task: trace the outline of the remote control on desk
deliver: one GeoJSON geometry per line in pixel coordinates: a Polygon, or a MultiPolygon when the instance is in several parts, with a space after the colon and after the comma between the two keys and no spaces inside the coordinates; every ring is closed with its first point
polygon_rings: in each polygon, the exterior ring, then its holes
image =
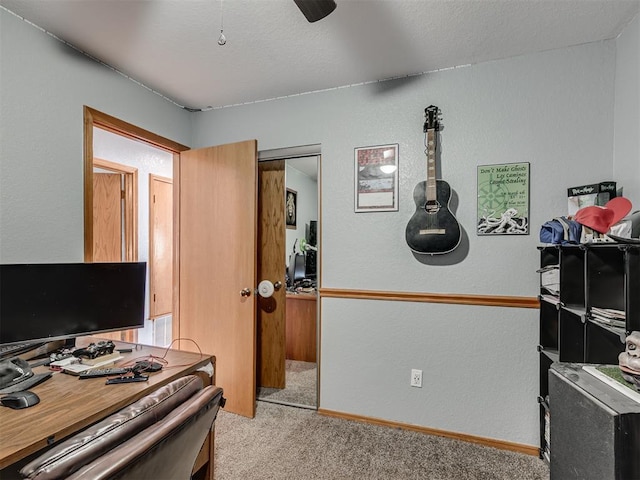
{"type": "Polygon", "coordinates": [[[148,381],[148,376],[140,375],[136,375],[134,376],[130,376],[118,377],[107,380],[105,384],[107,385],[114,384],[128,383],[137,382],[143,382],[148,381]]]}
{"type": "Polygon", "coordinates": [[[78,375],[80,379],[86,379],[117,375],[122,375],[130,372],[131,370],[128,368],[119,368],[113,367],[115,368],[94,369],[82,372],[78,375]]]}

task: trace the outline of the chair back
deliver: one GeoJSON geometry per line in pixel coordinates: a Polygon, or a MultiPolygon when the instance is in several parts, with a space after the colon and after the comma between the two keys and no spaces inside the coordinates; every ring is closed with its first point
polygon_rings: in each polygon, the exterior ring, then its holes
{"type": "MultiPolygon", "coordinates": [[[[108,457],[113,464],[112,477],[126,471],[142,461],[140,457],[161,450],[175,438],[182,439],[173,446],[175,452],[186,451],[184,455],[173,457],[173,452],[165,455],[174,464],[179,464],[181,468],[188,469],[186,464],[192,457],[191,468],[214,421],[220,406],[224,405],[221,388],[210,386],[202,390],[202,380],[195,374],[175,380],[88,428],[53,447],[23,467],[20,472],[23,478],[34,480],[54,480],[66,478],[81,478],[78,472],[92,466],[94,472],[99,472],[102,459],[108,457]],[[198,444],[190,445],[201,437],[198,444]]],[[[178,465],[173,465],[158,476],[121,476],[116,478],[190,478],[191,469],[186,476],[166,476],[178,465]]],[[[83,478],[94,478],[92,474],[83,478]]]]}
{"type": "Polygon", "coordinates": [[[160,421],[152,425],[106,454],[86,465],[68,478],[68,480],[90,479],[94,480],[113,479],[154,479],[189,480],[197,457],[205,439],[211,429],[223,400],[221,387],[207,386],[160,421]]]}

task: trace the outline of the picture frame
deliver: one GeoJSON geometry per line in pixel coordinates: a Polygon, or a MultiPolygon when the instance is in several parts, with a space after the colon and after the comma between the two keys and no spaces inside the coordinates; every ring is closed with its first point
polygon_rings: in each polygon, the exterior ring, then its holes
{"type": "Polygon", "coordinates": [[[398,211],[398,178],[399,156],[399,144],[389,144],[354,148],[354,172],[355,187],[354,208],[355,212],[379,212],[398,211]]]}
{"type": "Polygon", "coordinates": [[[285,223],[287,229],[297,229],[297,191],[286,187],[285,200],[285,223]]]}
{"type": "Polygon", "coordinates": [[[527,161],[520,163],[512,163],[477,166],[477,217],[476,232],[478,236],[493,235],[529,235],[530,197],[530,165],[527,161]]]}

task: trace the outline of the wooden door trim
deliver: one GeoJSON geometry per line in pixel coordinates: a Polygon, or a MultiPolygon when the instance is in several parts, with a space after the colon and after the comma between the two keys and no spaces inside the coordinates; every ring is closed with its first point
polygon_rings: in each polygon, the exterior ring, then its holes
{"type": "Polygon", "coordinates": [[[321,376],[321,356],[322,308],[322,303],[320,300],[320,291],[323,285],[322,278],[322,258],[323,254],[322,241],[323,222],[322,217],[322,156],[319,152],[317,162],[317,169],[318,207],[317,242],[316,244],[318,249],[316,269],[316,275],[318,295],[318,299],[316,303],[317,322],[316,327],[317,328],[316,335],[317,346],[316,361],[316,401],[317,409],[320,409],[321,384],[320,380],[321,376]]]}
{"type": "Polygon", "coordinates": [[[292,147],[264,150],[258,152],[258,161],[283,160],[313,156],[321,156],[321,144],[311,144],[307,145],[292,147]]]}
{"type": "Polygon", "coordinates": [[[123,136],[149,144],[166,151],[173,153],[188,150],[190,147],[183,145],[134,125],[89,107],[84,106],[85,118],[91,121],[93,125],[123,136]]]}
{"type": "Polygon", "coordinates": [[[94,157],[93,162],[94,166],[117,173],[130,174],[137,173],[138,169],[129,165],[121,164],[111,161],[105,159],[101,159],[97,157],[94,157]]]}
{"type": "Polygon", "coordinates": [[[521,308],[539,308],[539,301],[537,297],[502,296],[490,295],[468,294],[447,294],[439,293],[417,292],[380,291],[330,288],[321,288],[319,292],[322,298],[361,299],[369,300],[402,301],[428,303],[461,304],[465,305],[486,306],[521,308]]]}
{"type": "Polygon", "coordinates": [[[83,148],[84,192],[84,261],[90,264],[93,260],[93,166],[93,128],[98,127],[116,134],[148,144],[174,154],[174,166],[176,162],[176,153],[190,149],[188,147],[116,118],[87,106],[83,106],[84,142],[83,148]]]}
{"type": "Polygon", "coordinates": [[[134,262],[138,261],[138,244],[137,240],[138,236],[138,169],[134,167],[98,158],[93,158],[93,166],[115,173],[123,174],[124,182],[124,198],[125,202],[124,217],[125,261],[130,262],[134,262]]]}
{"type": "Polygon", "coordinates": [[[173,251],[173,290],[172,294],[173,298],[172,319],[172,335],[173,339],[181,339],[180,324],[180,231],[181,227],[180,222],[180,186],[181,180],[179,164],[180,156],[179,152],[175,152],[173,156],[173,251]]]}

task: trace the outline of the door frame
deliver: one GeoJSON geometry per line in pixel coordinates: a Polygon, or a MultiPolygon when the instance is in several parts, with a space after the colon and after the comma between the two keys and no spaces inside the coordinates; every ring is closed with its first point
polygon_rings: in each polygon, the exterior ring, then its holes
{"type": "Polygon", "coordinates": [[[84,124],[84,144],[83,153],[84,175],[84,261],[90,264],[93,260],[93,166],[94,161],[93,154],[93,128],[97,127],[115,134],[145,143],[173,154],[174,158],[174,170],[177,155],[181,152],[191,148],[165,138],[87,106],[83,106],[84,124]]]}
{"type": "MultiPolygon", "coordinates": [[[[84,140],[83,153],[84,177],[84,262],[93,263],[93,165],[94,161],[93,150],[93,128],[97,127],[115,134],[153,146],[173,154],[173,167],[175,173],[179,159],[179,153],[190,148],[141,128],[112,116],[99,111],[85,105],[83,108],[84,128],[83,136],[84,140]]],[[[176,310],[178,306],[179,281],[175,272],[179,272],[179,257],[176,253],[177,242],[179,241],[177,229],[174,228],[174,244],[173,265],[174,277],[172,297],[173,296],[172,334],[175,339],[179,336],[179,314],[176,310]]],[[[178,189],[174,188],[173,203],[174,224],[179,220],[176,211],[178,205],[176,198],[178,189]]]]}
{"type": "MultiPolygon", "coordinates": [[[[84,171],[84,262],[92,263],[93,256],[93,128],[98,127],[112,133],[145,143],[173,154],[174,185],[173,200],[174,226],[179,222],[179,187],[175,182],[175,174],[178,168],[180,153],[191,148],[156,134],[85,105],[83,109],[84,127],[83,163],[84,171]]],[[[310,156],[318,156],[318,244],[320,246],[322,237],[321,166],[321,144],[312,144],[301,146],[258,151],[258,162],[262,161],[310,156]]],[[[318,293],[317,310],[317,386],[318,407],[320,394],[320,374],[321,314],[320,287],[322,283],[322,251],[320,247],[317,262],[318,293]]],[[[174,259],[173,269],[174,273],[173,292],[172,336],[179,339],[179,281],[178,277],[180,261],[178,254],[174,253],[174,259]]],[[[178,253],[179,239],[178,229],[174,228],[173,249],[178,253]]]]}

